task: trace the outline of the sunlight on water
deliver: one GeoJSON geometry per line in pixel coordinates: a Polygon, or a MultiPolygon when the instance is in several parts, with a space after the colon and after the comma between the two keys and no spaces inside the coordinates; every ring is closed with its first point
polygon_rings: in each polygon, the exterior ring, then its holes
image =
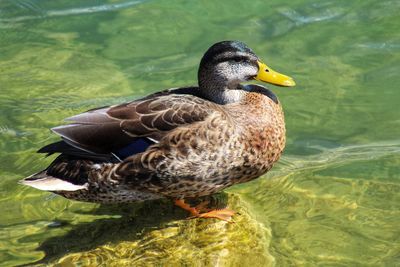
{"type": "Polygon", "coordinates": [[[110,1],[99,0],[81,1],[10,0],[0,2],[0,208],[0,266],[13,266],[19,264],[61,266],[95,266],[101,264],[112,266],[180,265],[199,266],[400,266],[400,194],[399,174],[400,158],[399,79],[400,45],[399,19],[400,5],[398,1],[258,1],[110,1]],[[231,188],[224,196],[231,208],[239,212],[233,225],[209,220],[184,220],[186,213],[174,207],[166,200],[126,205],[101,205],[71,201],[19,185],[18,180],[46,167],[54,157],[43,158],[34,151],[57,138],[48,129],[60,124],[64,118],[91,108],[124,102],[165,88],[196,84],[197,68],[202,54],[212,43],[227,39],[243,40],[264,60],[275,69],[293,76],[298,84],[294,89],[271,87],[281,100],[285,110],[287,130],[287,147],[279,163],[266,175],[258,180],[231,188]]]}

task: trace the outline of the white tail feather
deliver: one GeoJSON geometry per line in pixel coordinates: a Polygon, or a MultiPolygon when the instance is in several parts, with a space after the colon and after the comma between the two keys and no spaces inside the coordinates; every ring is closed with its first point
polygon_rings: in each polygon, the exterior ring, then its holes
{"type": "Polygon", "coordinates": [[[49,191],[75,191],[88,188],[88,184],[86,183],[83,185],[76,185],[72,183],[56,178],[49,176],[47,177],[33,180],[29,180],[29,177],[26,179],[20,181],[21,184],[27,185],[40,190],[49,191]]]}

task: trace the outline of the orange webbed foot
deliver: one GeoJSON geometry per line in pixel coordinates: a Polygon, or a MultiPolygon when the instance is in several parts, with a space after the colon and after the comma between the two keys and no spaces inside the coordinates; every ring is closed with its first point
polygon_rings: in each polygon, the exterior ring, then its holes
{"type": "Polygon", "coordinates": [[[230,222],[232,222],[232,217],[235,213],[234,211],[226,208],[222,209],[217,209],[211,210],[205,207],[210,203],[207,201],[203,202],[196,206],[197,207],[192,207],[188,204],[182,199],[177,199],[179,200],[175,200],[175,205],[176,205],[190,212],[192,216],[187,219],[200,218],[214,218],[225,221],[230,222]],[[202,213],[201,212],[201,211],[207,211],[202,213]]]}
{"type": "Polygon", "coordinates": [[[201,213],[196,216],[189,217],[189,219],[194,218],[214,218],[229,222],[232,222],[232,216],[236,213],[232,210],[228,209],[215,209],[217,210],[212,210],[208,212],[202,213],[201,213]]]}

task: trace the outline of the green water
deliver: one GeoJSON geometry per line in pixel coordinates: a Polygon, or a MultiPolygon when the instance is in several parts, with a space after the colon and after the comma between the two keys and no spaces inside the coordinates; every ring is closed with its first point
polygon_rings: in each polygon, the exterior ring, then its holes
{"type": "Polygon", "coordinates": [[[245,1],[226,0],[216,1],[119,1],[115,0],[67,1],[9,0],[0,3],[0,266],[11,266],[25,264],[68,266],[178,266],[400,266],[400,74],[400,1],[332,1],[301,0],[245,1]],[[184,220],[186,213],[174,207],[167,200],[131,205],[108,206],[71,201],[16,184],[18,180],[43,168],[52,160],[35,153],[38,148],[58,138],[47,129],[62,123],[63,118],[98,106],[122,102],[165,88],[196,84],[197,68],[202,53],[213,43],[224,39],[237,39],[245,42],[270,66],[293,77],[298,85],[294,89],[271,87],[279,97],[285,109],[287,129],[287,147],[283,157],[270,173],[255,181],[228,189],[226,196],[230,207],[240,212],[233,225],[211,220],[184,220]]]}

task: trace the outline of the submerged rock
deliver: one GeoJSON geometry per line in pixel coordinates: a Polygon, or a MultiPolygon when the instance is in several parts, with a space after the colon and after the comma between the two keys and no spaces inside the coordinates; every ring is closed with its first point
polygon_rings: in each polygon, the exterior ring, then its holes
{"type": "Polygon", "coordinates": [[[214,219],[197,219],[185,220],[187,215],[184,211],[172,206],[170,201],[158,201],[148,202],[134,206],[130,214],[126,214],[119,218],[103,219],[82,225],[78,225],[65,236],[46,241],[40,248],[46,252],[48,259],[43,259],[41,263],[50,261],[52,266],[176,266],[274,266],[274,259],[269,252],[270,232],[261,224],[254,219],[245,204],[237,195],[229,194],[227,205],[238,213],[234,217],[234,224],[214,219]]]}

